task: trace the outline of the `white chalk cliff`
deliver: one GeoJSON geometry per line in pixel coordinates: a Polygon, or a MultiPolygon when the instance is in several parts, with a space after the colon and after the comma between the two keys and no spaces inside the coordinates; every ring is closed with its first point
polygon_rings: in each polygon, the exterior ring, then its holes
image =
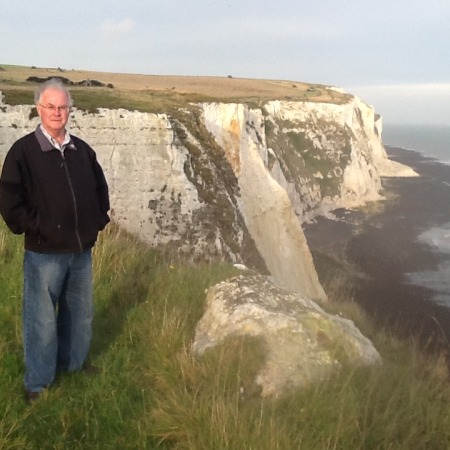
{"type": "MultiPolygon", "coordinates": [[[[118,224],[153,246],[164,246],[195,259],[226,259],[270,272],[281,284],[312,299],[325,299],[301,226],[303,222],[339,207],[353,207],[381,198],[381,176],[416,176],[412,169],[388,160],[381,138],[381,121],[371,107],[354,97],[347,104],[277,101],[268,102],[258,108],[242,104],[220,103],[203,103],[181,110],[174,116],[119,110],[100,109],[98,113],[91,114],[75,109],[71,112],[70,131],[87,141],[96,151],[109,183],[113,218],[118,224]]],[[[34,129],[39,119],[30,117],[33,107],[29,105],[11,106],[0,101],[0,162],[15,140],[34,129]]]]}

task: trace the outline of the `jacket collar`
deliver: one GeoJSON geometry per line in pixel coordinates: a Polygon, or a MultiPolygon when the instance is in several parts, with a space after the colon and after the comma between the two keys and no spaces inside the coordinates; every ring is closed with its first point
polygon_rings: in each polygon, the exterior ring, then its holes
{"type": "MultiPolygon", "coordinates": [[[[50,138],[45,135],[41,125],[38,125],[35,131],[35,134],[38,141],[43,152],[47,152],[55,149],[56,147],[51,143],[50,138]]],[[[63,145],[63,149],[64,149],[68,148],[73,150],[77,150],[77,149],[70,135],[67,132],[67,137],[69,138],[69,142],[67,144],[63,145]]]]}

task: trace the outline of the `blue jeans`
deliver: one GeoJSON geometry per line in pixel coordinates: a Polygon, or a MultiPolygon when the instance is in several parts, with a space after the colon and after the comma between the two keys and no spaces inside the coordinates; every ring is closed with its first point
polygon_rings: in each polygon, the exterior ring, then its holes
{"type": "Polygon", "coordinates": [[[80,254],[41,254],[25,250],[24,258],[23,324],[23,339],[26,371],[25,372],[25,389],[31,392],[39,392],[54,382],[56,370],[73,371],[80,370],[87,357],[92,337],[93,303],[92,268],[92,258],[90,249],[80,254]]]}

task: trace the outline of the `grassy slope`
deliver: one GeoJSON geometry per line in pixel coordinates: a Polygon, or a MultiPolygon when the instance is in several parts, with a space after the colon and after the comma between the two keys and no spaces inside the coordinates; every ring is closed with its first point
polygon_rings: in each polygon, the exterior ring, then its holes
{"type": "Polygon", "coordinates": [[[53,387],[30,407],[22,401],[21,290],[22,239],[12,235],[0,223],[0,406],[0,449],[209,449],[346,449],[449,449],[450,393],[447,369],[443,358],[426,356],[417,349],[414,343],[402,342],[373,327],[354,304],[346,305],[341,298],[332,299],[331,306],[354,319],[363,332],[373,340],[385,360],[382,367],[367,369],[346,368],[335,378],[326,383],[273,400],[260,400],[254,378],[263,360],[262,343],[250,340],[233,340],[198,359],[189,351],[195,326],[202,313],[207,287],[235,273],[235,269],[225,265],[189,265],[147,248],[112,225],[101,236],[94,253],[96,310],[94,338],[91,357],[102,373],[93,377],[77,374],[60,376],[53,387]]]}

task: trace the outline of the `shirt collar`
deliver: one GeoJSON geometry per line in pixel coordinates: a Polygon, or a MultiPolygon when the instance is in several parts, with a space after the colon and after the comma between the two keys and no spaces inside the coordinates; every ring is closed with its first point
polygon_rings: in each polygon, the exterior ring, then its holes
{"type": "Polygon", "coordinates": [[[70,135],[66,130],[65,135],[64,142],[60,145],[44,128],[41,123],[35,130],[36,136],[41,147],[41,150],[45,152],[50,151],[56,148],[61,151],[64,151],[67,147],[76,151],[76,147],[73,142],[70,135]]]}

